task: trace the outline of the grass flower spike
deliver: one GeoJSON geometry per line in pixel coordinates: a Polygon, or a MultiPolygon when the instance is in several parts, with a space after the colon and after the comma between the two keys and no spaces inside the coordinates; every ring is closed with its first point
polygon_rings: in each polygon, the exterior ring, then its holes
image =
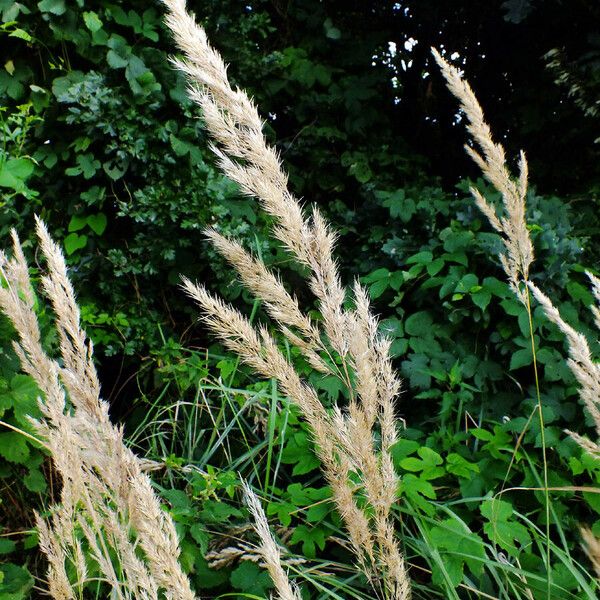
{"type": "Polygon", "coordinates": [[[34,379],[41,392],[40,407],[43,417],[35,426],[49,449],[62,482],[60,505],[55,507],[49,520],[38,519],[40,545],[48,560],[48,582],[50,595],[57,600],[80,598],[85,583],[98,574],[91,575],[83,550],[85,546],[103,581],[110,586],[114,599],[154,599],[191,600],[195,597],[178,562],[179,550],[178,537],[170,517],[162,510],[148,478],[142,471],[140,460],[124,445],[122,429],[110,424],[108,406],[100,397],[100,387],[92,358],[93,350],[80,325],[79,311],[61,252],[52,240],[42,222],[37,220],[37,233],[49,273],[42,278],[42,286],[53,308],[60,347],[61,361],[51,358],[44,349],[35,311],[36,300],[32,288],[27,264],[17,235],[13,231],[13,258],[0,253],[0,272],[6,285],[0,288],[0,307],[11,321],[19,337],[15,347],[23,370],[34,379]]]}
{"type": "Polygon", "coordinates": [[[308,269],[308,285],[315,296],[323,319],[318,326],[302,312],[296,299],[288,293],[278,277],[237,242],[209,229],[207,235],[237,271],[241,280],[261,301],[283,335],[301,351],[315,370],[339,377],[347,388],[350,400],[348,410],[328,412],[321,403],[314,387],[302,379],[279,350],[275,340],[266,328],[255,329],[242,314],[211,295],[200,285],[185,280],[184,287],[202,308],[204,321],[224,343],[263,376],[276,379],[283,393],[296,403],[313,431],[317,452],[360,567],[382,598],[405,599],[411,594],[404,561],[395,532],[391,511],[398,490],[398,479],[393,468],[390,450],[396,440],[395,403],[400,386],[388,356],[389,342],[377,333],[377,320],[371,314],[367,294],[358,283],[354,287],[354,308],[345,307],[347,292],[342,285],[334,258],[335,237],[316,208],[310,218],[305,215],[300,203],[287,188],[287,179],[275,150],[267,144],[262,133],[262,122],[255,107],[245,93],[230,86],[222,59],[208,43],[205,32],[186,11],[184,0],[163,0],[169,12],[165,20],[185,58],[173,60],[175,66],[187,74],[190,96],[202,109],[206,127],[213,139],[213,149],[225,174],[239,185],[243,193],[257,198],[266,212],[275,219],[273,234],[299,263],[308,269]],[[372,510],[366,512],[358,506],[356,485],[350,480],[352,472],[359,476],[361,490],[372,510]]]}
{"type": "Polygon", "coordinates": [[[447,62],[436,49],[431,50],[447,83],[449,89],[458,100],[468,120],[467,128],[476,144],[481,148],[481,154],[466,144],[465,149],[491,184],[501,193],[505,215],[498,216],[496,208],[487,201],[479,191],[472,187],[470,190],[478,207],[487,218],[494,229],[501,234],[506,250],[500,257],[504,270],[514,291],[522,302],[526,303],[526,291],[520,284],[528,281],[529,269],[534,257],[533,247],[527,227],[525,212],[528,183],[528,169],[525,153],[520,154],[518,178],[514,179],[507,168],[504,146],[494,142],[489,125],[486,123],[482,109],[468,82],[463,79],[459,70],[447,62]]]}

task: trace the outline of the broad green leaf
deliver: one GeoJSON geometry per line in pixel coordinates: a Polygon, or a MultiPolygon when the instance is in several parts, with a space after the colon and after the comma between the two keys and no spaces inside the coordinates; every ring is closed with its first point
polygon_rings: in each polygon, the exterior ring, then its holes
{"type": "Polygon", "coordinates": [[[78,231],[82,229],[86,226],[86,217],[78,215],[73,215],[69,221],[68,230],[70,232],[74,232],[78,231]]]}
{"type": "Polygon", "coordinates": [[[38,8],[43,12],[48,12],[53,14],[59,16],[65,13],[66,9],[65,0],[41,0],[38,4],[38,8]]]}
{"type": "Polygon", "coordinates": [[[0,433],[0,456],[4,457],[6,460],[13,463],[22,464],[26,462],[30,455],[30,448],[27,442],[27,438],[23,435],[14,431],[7,431],[9,432],[0,433]]]}
{"type": "Polygon", "coordinates": [[[71,233],[66,236],[63,242],[67,255],[71,255],[78,250],[84,248],[87,244],[87,235],[80,235],[76,233],[71,233]]]}
{"type": "Polygon", "coordinates": [[[230,576],[230,581],[233,587],[249,594],[253,594],[259,597],[268,597],[267,590],[272,587],[271,579],[267,572],[263,570],[253,562],[247,561],[243,561],[238,567],[233,570],[230,576]]]}
{"type": "Polygon", "coordinates": [[[86,26],[91,32],[95,32],[102,28],[103,23],[95,12],[91,11],[87,12],[87,11],[83,13],[83,18],[86,26]]]}
{"type": "Polygon", "coordinates": [[[530,365],[533,361],[533,357],[532,352],[530,348],[524,348],[514,352],[511,356],[510,365],[510,370],[514,370],[530,365]]]}
{"type": "Polygon", "coordinates": [[[87,217],[87,223],[92,230],[98,235],[102,235],[106,229],[107,223],[107,216],[103,213],[99,213],[95,215],[91,215],[87,217]]]}
{"type": "Polygon", "coordinates": [[[26,568],[15,565],[11,563],[0,564],[0,598],[3,600],[24,600],[29,597],[29,593],[34,584],[34,580],[32,576],[26,568]]]}

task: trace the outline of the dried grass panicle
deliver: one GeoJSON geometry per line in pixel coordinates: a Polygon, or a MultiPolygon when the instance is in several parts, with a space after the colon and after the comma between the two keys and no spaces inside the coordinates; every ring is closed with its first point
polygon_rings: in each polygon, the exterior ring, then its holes
{"type": "Polygon", "coordinates": [[[49,449],[62,482],[60,502],[48,520],[38,519],[41,547],[48,559],[48,587],[53,598],[78,598],[89,574],[81,545],[87,545],[104,581],[111,587],[114,598],[172,599],[187,600],[194,598],[189,583],[178,562],[178,538],[172,521],[162,510],[148,478],[142,472],[140,460],[124,445],[122,430],[110,423],[107,404],[100,399],[100,387],[92,359],[93,349],[80,325],[79,311],[63,257],[58,247],[51,239],[43,223],[37,220],[37,233],[47,266],[47,273],[42,279],[42,286],[53,308],[60,347],[60,361],[50,357],[44,349],[34,308],[36,304],[27,264],[17,235],[13,232],[13,258],[0,253],[0,272],[3,282],[0,292],[0,307],[13,323],[18,335],[15,347],[24,371],[34,379],[41,392],[40,407],[43,417],[33,423],[49,449]]]}
{"type": "MultiPolygon", "coordinates": [[[[578,382],[580,387],[579,392],[586,408],[593,420],[598,438],[600,439],[600,364],[593,360],[586,337],[577,331],[562,319],[560,313],[548,297],[539,290],[531,281],[528,285],[534,296],[542,307],[549,320],[555,324],[565,336],[567,342],[569,354],[568,365],[578,382]]],[[[587,451],[600,458],[600,445],[585,438],[573,432],[567,432],[587,451]]],[[[591,275],[594,295],[598,303],[598,279],[591,275]]],[[[596,309],[595,316],[597,313],[597,307],[592,307],[596,309]]]]}
{"type": "Polygon", "coordinates": [[[350,397],[349,410],[330,413],[324,409],[314,388],[301,378],[279,350],[274,339],[264,327],[256,329],[238,312],[210,294],[201,286],[184,280],[184,287],[202,308],[204,321],[219,337],[228,349],[235,352],[263,376],[277,379],[282,391],[297,404],[312,429],[319,458],[332,489],[334,500],[343,518],[359,564],[382,596],[398,599],[410,597],[410,585],[394,528],[391,509],[397,493],[398,483],[390,452],[397,436],[394,405],[400,386],[389,359],[389,342],[378,334],[376,320],[371,313],[367,293],[358,283],[354,287],[354,308],[346,308],[347,293],[341,282],[334,256],[335,236],[317,209],[307,218],[300,203],[287,188],[287,176],[282,168],[276,151],[267,144],[262,133],[262,122],[254,105],[244,92],[230,86],[222,59],[209,44],[205,33],[186,10],[184,0],[162,0],[167,8],[166,22],[185,58],[173,60],[174,65],[188,75],[190,97],[201,107],[205,124],[214,142],[213,149],[225,174],[240,185],[241,191],[258,199],[262,207],[275,221],[273,234],[299,263],[307,267],[309,287],[316,297],[322,318],[318,325],[302,312],[295,297],[286,290],[279,278],[235,241],[227,239],[212,229],[206,234],[237,271],[242,281],[264,304],[268,313],[291,344],[298,347],[315,370],[339,377],[347,387],[350,397]],[[369,516],[357,506],[355,485],[350,480],[351,471],[359,475],[363,491],[371,507],[369,516]],[[375,443],[377,429],[381,434],[381,443],[375,443]]]}
{"type": "Polygon", "coordinates": [[[290,582],[288,576],[281,563],[281,554],[280,549],[270,531],[267,519],[258,498],[246,482],[243,485],[245,502],[249,509],[254,521],[254,528],[258,536],[260,543],[258,549],[274,584],[277,594],[278,600],[300,600],[301,596],[298,588],[290,582]]]}
{"type": "Polygon", "coordinates": [[[583,543],[583,547],[591,562],[597,577],[600,579],[600,540],[594,535],[590,529],[586,528],[581,528],[580,532],[581,532],[583,543]]]}
{"type": "Polygon", "coordinates": [[[489,203],[476,188],[470,189],[477,205],[489,221],[493,228],[503,236],[505,252],[500,258],[509,282],[515,293],[524,304],[527,299],[527,291],[520,283],[527,282],[530,266],[534,259],[534,252],[526,221],[526,199],[528,187],[528,166],[524,152],[520,153],[518,178],[514,178],[507,167],[504,146],[493,141],[490,128],[486,121],[481,107],[468,82],[463,79],[460,71],[445,60],[436,49],[432,49],[433,56],[438,64],[451,92],[459,101],[468,121],[467,128],[475,143],[479,146],[481,153],[466,144],[465,149],[481,170],[483,174],[501,194],[505,214],[499,217],[496,207],[489,203]]]}

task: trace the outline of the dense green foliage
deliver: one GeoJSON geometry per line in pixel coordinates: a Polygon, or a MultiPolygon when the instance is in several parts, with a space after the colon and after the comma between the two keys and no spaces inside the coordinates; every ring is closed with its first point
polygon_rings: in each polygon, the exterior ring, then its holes
{"type": "MultiPolygon", "coordinates": [[[[594,598],[597,592],[576,531],[585,522],[600,536],[599,496],[579,489],[600,485],[600,467],[563,434],[564,428],[585,432],[585,419],[560,335],[536,309],[532,323],[542,396],[551,491],[551,541],[546,541],[540,425],[534,418],[535,390],[528,315],[510,292],[495,258],[501,245],[471,202],[463,175],[478,176],[460,152],[464,135],[455,106],[429,62],[428,46],[442,44],[459,54],[494,126],[516,146],[526,146],[536,187],[527,204],[537,258],[533,275],[557,301],[563,315],[595,344],[585,308],[592,302],[583,271],[600,266],[592,238],[598,233],[597,117],[571,100],[544,68],[543,53],[565,46],[572,72],[588,96],[598,89],[597,6],[583,1],[568,10],[560,3],[503,2],[475,3],[402,2],[255,2],[195,2],[191,5],[231,67],[230,77],[253,95],[266,121],[265,129],[281,151],[295,193],[321,206],[340,233],[339,259],[347,278],[358,277],[368,286],[405,382],[397,413],[407,424],[395,455],[403,481],[397,508],[416,597],[476,598],[474,589],[501,598],[546,597],[546,543],[550,543],[553,598],[594,598]]],[[[183,563],[201,594],[237,592],[266,596],[271,582],[238,542],[248,518],[238,499],[239,475],[249,480],[267,500],[273,528],[293,554],[289,567],[310,597],[363,597],[365,584],[357,578],[316,460],[307,428],[271,382],[260,382],[191,325],[195,310],[177,287],[180,274],[206,281],[260,320],[264,316],[201,237],[207,223],[237,235],[295,282],[295,269],[267,235],[265,217],[216,170],[196,110],[186,98],[184,81],[167,62],[173,47],[161,23],[161,8],[139,0],[117,3],[79,0],[1,1],[0,99],[3,141],[0,151],[0,234],[5,248],[11,226],[26,238],[34,214],[41,215],[66,251],[85,326],[95,343],[105,394],[137,449],[164,465],[154,479],[183,536],[183,563]],[[233,546],[240,550],[218,569],[208,569],[215,552],[233,546]]],[[[23,599],[43,571],[32,526],[32,508],[44,510],[53,498],[52,469],[39,444],[15,430],[33,431],[25,415],[36,415],[36,388],[18,370],[6,322],[0,322],[0,420],[0,479],[0,598],[23,599]]],[[[291,357],[330,402],[343,401],[344,391],[333,381],[316,377],[297,355],[291,357]]],[[[304,306],[311,303],[307,289],[295,290],[304,306]]],[[[476,184],[492,200],[495,193],[481,181],[476,184]]],[[[40,305],[42,323],[50,318],[40,305]]]]}

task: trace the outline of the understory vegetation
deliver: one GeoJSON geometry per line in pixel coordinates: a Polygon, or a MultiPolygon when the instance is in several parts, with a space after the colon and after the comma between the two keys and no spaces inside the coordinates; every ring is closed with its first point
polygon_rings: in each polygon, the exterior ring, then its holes
{"type": "Polygon", "coordinates": [[[0,600],[36,598],[308,598],[596,599],[600,590],[600,374],[598,365],[600,313],[597,129],[600,58],[596,8],[583,3],[572,16],[577,35],[548,28],[562,11],[559,2],[542,15],[533,2],[494,2],[484,9],[439,7],[437,2],[364,3],[190,2],[198,27],[181,0],[109,2],[0,0],[2,59],[0,67],[0,247],[0,455],[0,600]],[[533,37],[531,46],[494,53],[492,30],[533,37]],[[521,51],[528,77],[503,71],[521,51]],[[486,119],[460,70],[479,93],[486,119]],[[455,30],[473,28],[474,39],[455,30]]]}

